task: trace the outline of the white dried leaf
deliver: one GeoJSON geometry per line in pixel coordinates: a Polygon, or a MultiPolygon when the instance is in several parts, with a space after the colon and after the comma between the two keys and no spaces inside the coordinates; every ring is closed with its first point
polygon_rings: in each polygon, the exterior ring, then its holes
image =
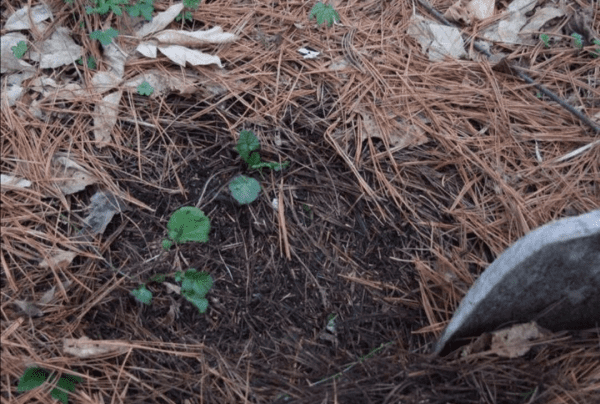
{"type": "Polygon", "coordinates": [[[29,14],[29,7],[26,6],[18,10],[7,19],[4,28],[9,31],[31,29],[30,20],[37,28],[41,22],[52,17],[52,11],[44,4],[32,7],[29,14]]]}
{"type": "Polygon", "coordinates": [[[136,33],[137,36],[141,38],[162,30],[168,26],[183,9],[183,3],[178,3],[173,5],[163,12],[159,13],[153,17],[152,21],[146,24],[140,29],[136,33]]]}
{"type": "Polygon", "coordinates": [[[434,61],[442,61],[446,55],[457,59],[462,58],[467,56],[464,46],[464,42],[458,29],[439,24],[419,16],[414,16],[411,20],[407,33],[420,44],[424,53],[428,54],[429,60],[434,61]]]}
{"type": "Polygon", "coordinates": [[[25,179],[21,179],[10,175],[0,174],[0,182],[2,193],[6,190],[4,186],[16,188],[27,188],[31,186],[31,182],[25,179]]]}
{"type": "Polygon", "coordinates": [[[180,30],[165,30],[153,36],[153,38],[158,40],[162,44],[168,44],[192,47],[208,43],[227,43],[232,42],[238,39],[237,35],[229,33],[224,33],[219,25],[208,30],[202,31],[196,31],[192,32],[180,30]]]}
{"type": "Polygon", "coordinates": [[[124,72],[126,59],[126,55],[120,50],[116,44],[112,43],[104,47],[104,61],[106,62],[111,73],[120,80],[124,77],[124,72]]]}
{"type": "Polygon", "coordinates": [[[99,94],[101,94],[114,89],[121,83],[122,79],[116,75],[110,72],[106,71],[102,71],[96,73],[92,78],[92,83],[93,91],[99,94]]]}
{"type": "Polygon", "coordinates": [[[157,57],[157,45],[156,41],[146,41],[141,43],[140,43],[136,49],[139,52],[143,55],[149,58],[153,58],[153,59],[157,57]]]}
{"type": "Polygon", "coordinates": [[[93,130],[95,139],[97,143],[97,147],[101,148],[107,145],[110,141],[110,137],[114,126],[116,125],[118,112],[118,108],[122,95],[122,89],[113,93],[103,97],[102,101],[97,104],[95,108],[94,123],[94,128],[93,130]]]}
{"type": "Polygon", "coordinates": [[[37,70],[25,61],[16,58],[13,53],[12,48],[17,45],[21,41],[27,42],[25,35],[18,33],[10,33],[0,37],[0,73],[3,73],[15,71],[25,71],[34,72],[37,70]]]}
{"type": "Polygon", "coordinates": [[[203,52],[176,45],[171,45],[167,46],[158,46],[158,50],[159,50],[172,61],[177,64],[184,67],[188,63],[193,66],[215,64],[222,68],[222,65],[219,57],[203,53],[203,52]]]}
{"type": "Polygon", "coordinates": [[[92,235],[102,234],[116,213],[120,213],[125,208],[125,204],[120,201],[112,194],[108,192],[98,191],[91,197],[90,204],[90,211],[88,216],[84,220],[84,229],[82,229],[80,233],[84,233],[92,235]]]}
{"type": "Polygon", "coordinates": [[[169,293],[175,293],[179,295],[181,294],[181,287],[178,286],[167,282],[163,282],[162,284],[166,286],[168,290],[169,293]]]}
{"type": "Polygon", "coordinates": [[[55,183],[64,195],[68,195],[83,190],[88,185],[94,184],[98,180],[85,169],[66,156],[61,153],[57,153],[53,158],[54,178],[55,183]]]}
{"type": "Polygon", "coordinates": [[[59,249],[49,257],[43,260],[39,265],[44,268],[62,269],[66,269],[77,255],[75,252],[69,251],[65,251],[59,249]]]}
{"type": "Polygon", "coordinates": [[[111,353],[123,353],[128,351],[127,347],[114,341],[95,341],[85,336],[78,339],[65,338],[63,344],[63,352],[80,358],[88,358],[93,356],[111,353]]]}
{"type": "Polygon", "coordinates": [[[83,55],[83,48],[75,43],[70,36],[70,31],[65,27],[58,27],[51,37],[45,41],[39,46],[40,52],[31,51],[30,56],[31,60],[39,62],[40,68],[55,68],[66,65],[71,65],[83,55]]]}
{"type": "Polygon", "coordinates": [[[43,311],[37,307],[35,303],[19,300],[15,300],[14,303],[22,312],[33,318],[38,317],[40,317],[44,315],[43,311]]]}
{"type": "Polygon", "coordinates": [[[500,356],[511,358],[519,357],[524,355],[529,351],[532,346],[532,341],[542,338],[547,332],[541,328],[534,322],[519,324],[503,330],[497,331],[492,334],[491,350],[500,356]]]}

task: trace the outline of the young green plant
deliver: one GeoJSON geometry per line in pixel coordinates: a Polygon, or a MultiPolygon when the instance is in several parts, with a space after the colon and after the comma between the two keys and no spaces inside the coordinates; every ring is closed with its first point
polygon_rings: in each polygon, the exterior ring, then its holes
{"type": "Polygon", "coordinates": [[[321,2],[319,2],[314,5],[309,14],[309,21],[315,16],[318,26],[326,22],[330,26],[335,22],[339,22],[340,17],[336,10],[332,6],[328,4],[326,5],[321,2]]]}
{"type": "MultiPolygon", "coordinates": [[[[257,151],[260,147],[259,141],[252,131],[246,130],[242,130],[236,148],[241,157],[248,165],[250,169],[258,169],[262,176],[262,168],[269,168],[277,171],[281,170],[289,165],[289,160],[283,163],[267,162],[261,161],[261,157],[257,151]]],[[[256,179],[242,175],[233,179],[229,184],[229,188],[236,201],[241,204],[248,204],[256,200],[260,192],[260,185],[256,179]]]]}
{"type": "Polygon", "coordinates": [[[174,212],[171,216],[167,224],[168,234],[168,239],[162,240],[162,245],[165,250],[169,250],[174,243],[183,243],[191,241],[204,243],[208,241],[208,234],[210,230],[210,219],[206,216],[202,210],[194,207],[182,207],[174,212]]]}
{"type": "MultiPolygon", "coordinates": [[[[17,388],[17,392],[27,392],[43,385],[48,379],[51,383],[55,379],[55,375],[50,375],[48,371],[39,367],[31,367],[26,369],[23,375],[19,380],[17,388]]],[[[72,375],[62,375],[58,381],[56,387],[51,392],[51,397],[58,400],[64,404],[68,404],[68,393],[75,391],[75,384],[82,382],[82,378],[72,375]]]]}

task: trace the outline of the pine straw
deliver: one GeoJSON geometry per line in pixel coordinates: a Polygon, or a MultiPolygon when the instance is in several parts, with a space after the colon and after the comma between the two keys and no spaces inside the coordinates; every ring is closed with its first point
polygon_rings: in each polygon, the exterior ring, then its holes
{"type": "MultiPolygon", "coordinates": [[[[68,104],[47,99],[40,104],[49,117],[45,122],[31,115],[25,102],[14,108],[2,108],[2,171],[32,180],[32,189],[2,191],[2,403],[49,402],[46,389],[16,395],[16,382],[29,364],[84,378],[70,398],[72,402],[105,403],[288,402],[286,396],[300,403],[331,402],[584,403],[599,400],[599,330],[557,333],[525,356],[510,360],[484,353],[434,358],[427,354],[475,277],[505,248],[532,229],[554,219],[586,212],[600,206],[600,148],[598,144],[571,158],[559,161],[567,153],[598,140],[596,134],[555,103],[537,98],[535,90],[511,74],[494,70],[484,61],[429,61],[406,32],[413,9],[411,2],[351,1],[336,5],[345,27],[319,28],[306,21],[312,3],[228,1],[201,5],[194,19],[241,35],[239,42],[212,48],[226,64],[225,70],[187,67],[203,80],[196,94],[155,98],[124,96],[112,146],[99,150],[89,138],[94,99],[82,99],[68,104]],[[259,136],[265,160],[291,160],[290,168],[282,173],[264,172],[265,197],[245,210],[219,200],[219,190],[244,167],[232,151],[238,132],[250,128],[259,136]],[[157,285],[149,286],[156,294],[151,308],[141,308],[127,293],[154,273],[204,266],[216,279],[207,316],[202,316],[157,285]],[[212,220],[211,241],[205,246],[184,245],[156,259],[168,215],[179,206],[198,204],[212,220]],[[76,225],[81,225],[90,196],[101,186],[125,197],[131,207],[91,246],[75,242],[76,225]],[[50,160],[56,151],[68,152],[100,181],[86,191],[64,197],[54,186],[50,160]],[[63,354],[63,339],[84,337],[118,342],[126,352],[81,359],[63,354]],[[66,290],[60,287],[43,317],[31,319],[15,310],[14,300],[36,300],[50,288],[66,280],[73,282],[66,290]],[[422,132],[429,142],[409,148],[394,148],[391,139],[412,124],[412,134],[422,132]],[[80,254],[69,266],[39,266],[58,249],[80,254]],[[324,53],[318,60],[302,60],[295,50],[307,45],[324,53]],[[336,338],[323,332],[330,312],[339,315],[336,338]],[[329,67],[348,55],[360,63],[335,72],[329,67]],[[344,51],[341,40],[350,27],[357,27],[351,47],[344,51]],[[369,113],[384,135],[383,141],[370,137],[369,113]],[[286,214],[277,214],[269,205],[276,195],[286,214]],[[209,84],[227,91],[214,96],[202,89],[209,84]]],[[[530,63],[527,74],[592,117],[600,113],[599,63],[567,46],[552,47],[504,47],[511,60],[530,63]]],[[[161,57],[158,61],[138,60],[125,68],[127,77],[157,67],[167,75],[180,76],[182,71],[161,57]]],[[[74,26],[62,0],[51,1],[57,21],[74,26]]],[[[2,23],[21,4],[3,0],[2,23]]],[[[96,29],[107,22],[95,15],[88,17],[96,29]]],[[[444,11],[452,2],[439,0],[434,6],[444,11]]],[[[596,33],[600,29],[600,14],[591,19],[596,33]]]]}

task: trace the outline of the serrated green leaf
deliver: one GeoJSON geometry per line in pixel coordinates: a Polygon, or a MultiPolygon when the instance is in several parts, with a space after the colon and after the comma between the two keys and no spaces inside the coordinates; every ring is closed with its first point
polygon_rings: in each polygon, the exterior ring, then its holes
{"type": "Polygon", "coordinates": [[[207,242],[210,229],[210,221],[208,217],[204,215],[203,211],[194,207],[182,207],[173,213],[167,225],[169,238],[177,243],[184,243],[190,241],[203,242],[207,242]]]}
{"type": "Polygon", "coordinates": [[[112,43],[112,39],[117,37],[119,33],[116,29],[112,28],[110,28],[105,31],[99,31],[101,30],[94,31],[90,34],[90,38],[93,39],[100,41],[103,46],[106,46],[112,43]]]}
{"type": "Polygon", "coordinates": [[[41,368],[37,367],[31,367],[26,369],[23,375],[19,380],[17,388],[17,392],[24,392],[29,391],[35,388],[41,386],[45,382],[48,377],[48,373],[41,368]]]}
{"type": "Polygon", "coordinates": [[[326,22],[328,23],[328,26],[330,26],[335,22],[339,21],[340,17],[336,10],[335,11],[331,5],[326,5],[320,2],[314,5],[309,14],[309,20],[316,16],[317,24],[320,25],[326,22]]]}
{"type": "Polygon", "coordinates": [[[259,182],[255,179],[241,175],[230,181],[229,188],[233,196],[239,204],[248,204],[252,202],[257,199],[261,189],[259,182]]]}
{"type": "Polygon", "coordinates": [[[143,284],[138,287],[138,288],[133,290],[130,292],[134,297],[136,300],[144,304],[149,305],[151,304],[152,294],[152,292],[148,290],[144,284],[143,284]]]}
{"type": "Polygon", "coordinates": [[[144,82],[140,84],[137,88],[139,94],[141,95],[150,96],[154,91],[154,89],[148,82],[144,81],[144,82]]]}
{"type": "Polygon", "coordinates": [[[21,59],[23,57],[27,50],[27,43],[24,41],[19,41],[15,47],[14,45],[11,49],[13,53],[13,54],[17,59],[21,59]]]}
{"type": "Polygon", "coordinates": [[[250,152],[257,150],[260,146],[259,140],[252,132],[247,130],[240,131],[240,136],[237,144],[236,149],[244,161],[248,162],[250,156],[250,152]]]}
{"type": "Polygon", "coordinates": [[[188,297],[187,300],[191,303],[198,308],[199,312],[202,314],[206,312],[208,307],[208,301],[206,298],[200,297],[188,297]]]}

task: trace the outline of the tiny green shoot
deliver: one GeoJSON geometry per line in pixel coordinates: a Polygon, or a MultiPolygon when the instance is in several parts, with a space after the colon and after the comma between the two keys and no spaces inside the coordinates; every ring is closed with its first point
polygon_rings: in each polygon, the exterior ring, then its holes
{"type": "Polygon", "coordinates": [[[152,14],[154,10],[153,3],[154,0],[139,0],[136,4],[126,7],[128,14],[132,17],[136,17],[143,16],[146,20],[151,21],[152,19],[152,14]]]}
{"type": "Polygon", "coordinates": [[[117,37],[119,33],[117,30],[111,27],[112,28],[109,28],[105,31],[97,30],[90,33],[90,38],[93,39],[100,41],[103,46],[107,46],[112,43],[112,39],[117,37]]]}
{"type": "Polygon", "coordinates": [[[319,2],[314,5],[309,14],[309,20],[315,17],[319,26],[327,21],[329,27],[335,22],[339,21],[340,17],[336,10],[330,5],[326,5],[320,2],[319,2]]]}
{"type": "Polygon", "coordinates": [[[150,96],[154,91],[154,89],[148,82],[144,81],[144,82],[140,84],[137,88],[138,92],[138,94],[146,96],[150,96]]]}
{"type": "Polygon", "coordinates": [[[184,11],[183,11],[174,19],[177,21],[181,21],[182,19],[190,21],[192,21],[192,12],[190,11],[189,10],[196,9],[198,8],[201,1],[202,0],[183,0],[184,7],[188,10],[184,11]]]}
{"type": "Polygon", "coordinates": [[[86,10],[87,14],[96,13],[100,15],[103,15],[111,11],[118,16],[122,16],[122,9],[123,5],[127,5],[129,2],[129,0],[93,0],[95,7],[87,7],[86,10]]]}
{"type": "Polygon", "coordinates": [[[14,45],[11,49],[13,53],[13,54],[17,59],[21,59],[23,57],[27,50],[27,45],[25,41],[19,41],[15,47],[14,45]]]}
{"type": "MultiPolygon", "coordinates": [[[[208,301],[205,296],[209,292],[213,285],[213,279],[206,271],[198,272],[195,268],[191,268],[184,272],[180,271],[175,272],[173,276],[176,281],[182,283],[180,294],[196,307],[201,314],[205,313],[208,307],[208,301]]],[[[130,292],[137,301],[147,305],[151,304],[152,292],[147,289],[144,283],[137,288],[130,292]]],[[[167,275],[159,274],[152,277],[150,281],[163,282],[167,275]]]]}
{"type": "Polygon", "coordinates": [[[164,250],[169,250],[174,243],[184,243],[189,241],[202,242],[204,243],[208,241],[208,234],[210,230],[210,220],[200,209],[193,207],[182,207],[172,214],[167,225],[168,233],[168,239],[164,239],[162,243],[164,250]]]}
{"type": "MultiPolygon", "coordinates": [[[[88,69],[95,70],[96,68],[97,67],[95,58],[92,55],[91,57],[85,58],[88,69]]],[[[84,61],[85,60],[81,57],[76,60],[76,61],[78,64],[83,65],[84,61]]]]}
{"type": "Polygon", "coordinates": [[[597,46],[599,47],[594,50],[595,51],[590,51],[590,54],[595,58],[600,56],[600,40],[596,39],[595,39],[591,41],[597,46]]]}
{"type": "MultiPolygon", "coordinates": [[[[49,378],[49,372],[39,367],[31,367],[26,369],[23,375],[19,380],[17,388],[17,392],[25,392],[41,386],[46,380],[52,381],[54,379],[54,375],[49,378]]],[[[75,389],[75,384],[83,381],[80,377],[72,375],[62,375],[59,380],[56,387],[51,392],[51,397],[58,400],[64,404],[68,404],[68,392],[73,392],[75,389]]]]}
{"type": "Polygon", "coordinates": [[[259,153],[253,151],[259,149],[260,145],[259,141],[252,131],[246,130],[240,131],[240,136],[236,148],[236,150],[248,165],[250,169],[259,169],[262,173],[262,168],[269,168],[278,171],[288,166],[289,162],[280,163],[270,162],[262,162],[259,153]]]}
{"type": "Polygon", "coordinates": [[[573,33],[571,36],[574,40],[574,44],[576,48],[581,49],[583,48],[583,36],[577,33],[573,33]]]}
{"type": "Polygon", "coordinates": [[[540,39],[546,48],[548,48],[550,47],[549,42],[549,36],[546,34],[541,34],[540,37],[540,39]]]}
{"type": "Polygon", "coordinates": [[[151,304],[152,294],[152,292],[147,289],[145,284],[142,284],[137,288],[131,291],[131,293],[135,298],[138,301],[144,304],[149,305],[151,304]]]}

